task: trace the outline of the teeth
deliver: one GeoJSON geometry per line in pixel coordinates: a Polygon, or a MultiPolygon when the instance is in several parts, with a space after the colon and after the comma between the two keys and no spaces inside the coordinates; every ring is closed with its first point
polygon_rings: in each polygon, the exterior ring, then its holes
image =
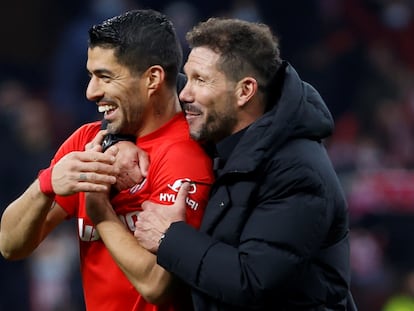
{"type": "Polygon", "coordinates": [[[107,112],[111,110],[116,108],[116,107],[109,105],[104,105],[102,106],[98,106],[98,111],[101,112],[107,112]]]}

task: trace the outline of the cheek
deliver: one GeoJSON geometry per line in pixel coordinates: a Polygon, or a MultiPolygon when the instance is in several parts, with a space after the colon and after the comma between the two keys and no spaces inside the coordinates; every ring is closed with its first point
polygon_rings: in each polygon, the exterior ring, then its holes
{"type": "Polygon", "coordinates": [[[143,108],[142,103],[138,101],[133,101],[135,102],[131,102],[129,107],[128,108],[127,112],[128,118],[129,119],[131,123],[141,123],[141,121],[143,113],[143,108]]]}
{"type": "Polygon", "coordinates": [[[129,90],[125,90],[123,97],[123,107],[124,111],[128,113],[128,118],[134,119],[139,118],[138,114],[140,115],[143,109],[144,105],[144,103],[141,97],[139,90],[136,89],[138,88],[130,88],[129,90]]]}

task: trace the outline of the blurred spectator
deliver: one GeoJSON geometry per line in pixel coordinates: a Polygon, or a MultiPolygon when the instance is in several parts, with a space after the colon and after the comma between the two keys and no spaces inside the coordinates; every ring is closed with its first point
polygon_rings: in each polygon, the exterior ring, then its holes
{"type": "MultiPolygon", "coordinates": [[[[25,0],[14,3],[3,3],[2,36],[7,43],[2,50],[0,93],[0,126],[7,151],[2,153],[0,164],[0,204],[5,207],[37,173],[37,168],[46,166],[50,158],[50,151],[79,124],[100,118],[93,103],[87,101],[84,93],[88,77],[85,67],[87,37],[84,30],[93,24],[129,8],[148,7],[164,11],[174,22],[182,40],[192,25],[213,15],[226,15],[252,21],[263,21],[270,24],[281,39],[285,59],[294,62],[303,79],[315,85],[330,107],[336,121],[336,129],[333,136],[325,141],[348,198],[353,228],[352,245],[355,297],[360,311],[393,311],[402,306],[411,305],[412,297],[394,295],[382,309],[392,286],[401,285],[401,293],[405,293],[407,280],[392,277],[393,269],[404,264],[404,271],[414,271],[414,251],[410,251],[410,231],[414,223],[414,172],[414,2],[410,0],[351,0],[267,1],[235,0],[224,2],[219,0],[201,1],[129,0],[47,1],[36,4],[25,0]],[[378,235],[378,231],[366,223],[366,218],[375,218],[384,235],[378,235]],[[24,78],[24,82],[6,77],[7,73],[24,78]]],[[[44,267],[47,262],[58,265],[49,255],[50,249],[59,250],[55,259],[70,264],[64,259],[56,242],[70,243],[63,233],[54,238],[47,247],[31,260],[7,263],[0,259],[1,289],[0,310],[29,310],[29,273],[37,271],[33,267],[44,267]]],[[[33,306],[48,301],[42,308],[56,304],[63,311],[62,300],[77,300],[82,294],[78,274],[64,266],[61,274],[30,274],[36,278],[31,289],[33,306]],[[56,301],[45,296],[42,290],[45,281],[49,284],[56,284],[56,301]],[[72,295],[64,296],[65,285],[59,282],[71,282],[72,295]],[[79,297],[74,293],[73,284],[79,291],[79,297]],[[76,277],[67,279],[68,272],[76,277]]],[[[66,305],[76,309],[81,302],[66,305]]],[[[67,254],[69,260],[74,254],[67,254]]]]}
{"type": "Polygon", "coordinates": [[[163,8],[163,13],[167,15],[173,23],[176,29],[177,35],[181,43],[183,50],[183,64],[189,53],[189,48],[185,38],[186,33],[200,20],[200,16],[197,8],[192,2],[184,1],[172,1],[163,8]]]}
{"type": "Polygon", "coordinates": [[[46,101],[40,97],[31,94],[23,84],[16,80],[6,80],[0,83],[0,126],[3,134],[3,142],[7,152],[2,152],[2,161],[0,161],[0,168],[1,176],[7,176],[7,178],[0,179],[0,203],[2,207],[6,205],[17,197],[24,185],[32,181],[36,176],[38,167],[48,166],[52,152],[52,141],[53,128],[51,120],[53,119],[46,101]]]}
{"type": "MultiPolygon", "coordinates": [[[[50,126],[50,117],[48,113],[47,104],[40,98],[33,96],[23,84],[16,80],[6,80],[0,81],[0,127],[2,134],[2,154],[0,164],[0,204],[1,208],[5,207],[20,194],[21,189],[35,178],[38,167],[47,166],[51,155],[51,136],[53,132],[50,126]]],[[[29,310],[29,287],[30,281],[27,266],[28,261],[24,260],[13,262],[6,262],[1,256],[0,263],[0,290],[2,294],[0,301],[0,310],[29,310]]]]}
{"type": "Polygon", "coordinates": [[[97,111],[97,107],[86,99],[85,91],[89,78],[86,70],[87,46],[88,35],[85,29],[89,29],[92,25],[110,17],[117,15],[122,12],[140,6],[133,0],[90,0],[84,3],[85,8],[81,8],[79,14],[69,23],[61,36],[55,49],[50,68],[50,82],[48,88],[50,101],[56,111],[57,121],[62,131],[59,135],[65,137],[81,124],[102,118],[97,111]]]}
{"type": "Polygon", "coordinates": [[[360,310],[373,311],[380,309],[388,294],[389,294],[392,274],[390,272],[386,264],[384,255],[386,239],[387,237],[363,228],[354,228],[351,232],[351,251],[352,283],[352,291],[355,299],[360,310]]]}
{"type": "MultiPolygon", "coordinates": [[[[21,190],[36,177],[39,167],[47,167],[55,149],[53,145],[53,121],[54,117],[47,101],[41,96],[32,92],[19,80],[6,79],[0,83],[0,128],[3,134],[3,151],[0,163],[0,190],[0,200],[1,208],[5,207],[20,194],[21,190]]],[[[54,249],[52,256],[48,257],[47,248],[38,251],[36,255],[29,259],[12,262],[6,262],[1,256],[0,263],[0,290],[2,294],[0,301],[0,310],[39,310],[43,311],[66,310],[70,311],[83,310],[76,307],[83,304],[82,292],[77,292],[80,282],[79,277],[78,266],[73,258],[77,258],[77,246],[76,241],[70,241],[62,235],[55,238],[55,245],[61,246],[54,249]],[[62,297],[58,295],[59,284],[55,283],[49,288],[51,277],[59,277],[62,297]],[[51,262],[58,261],[61,266],[53,268],[51,262]],[[57,302],[61,303],[59,308],[51,308],[52,301],[55,306],[57,302]],[[76,281],[75,288],[72,288],[71,280],[76,281]],[[51,295],[48,301],[44,299],[47,294],[51,295]],[[70,307],[64,310],[62,306],[70,307]]],[[[71,230],[76,230],[74,226],[71,230]]]]}
{"type": "MultiPolygon", "coordinates": [[[[74,232],[64,225],[46,239],[33,254],[29,262],[31,280],[30,283],[30,291],[31,311],[81,311],[85,309],[81,292],[78,297],[71,287],[71,282],[78,273],[79,266],[76,236],[72,233],[74,232]]],[[[80,282],[79,277],[76,281],[80,282]]]]}
{"type": "Polygon", "coordinates": [[[397,291],[391,295],[387,301],[381,311],[409,311],[414,310],[414,271],[409,271],[408,273],[404,273],[401,277],[400,285],[397,291]]]}
{"type": "Polygon", "coordinates": [[[293,61],[299,64],[302,74],[307,81],[317,86],[319,91],[331,110],[335,120],[337,120],[350,110],[353,106],[353,99],[360,76],[358,71],[363,60],[361,47],[354,33],[354,31],[347,22],[347,18],[344,11],[344,0],[320,0],[315,2],[313,9],[313,20],[310,20],[308,25],[305,24],[307,36],[311,36],[311,40],[304,41],[307,42],[299,47],[292,53],[293,61]]]}
{"type": "Polygon", "coordinates": [[[229,11],[227,15],[232,18],[236,18],[252,22],[261,22],[264,20],[260,11],[260,7],[256,1],[250,0],[234,0],[231,2],[231,6],[229,11]]]}

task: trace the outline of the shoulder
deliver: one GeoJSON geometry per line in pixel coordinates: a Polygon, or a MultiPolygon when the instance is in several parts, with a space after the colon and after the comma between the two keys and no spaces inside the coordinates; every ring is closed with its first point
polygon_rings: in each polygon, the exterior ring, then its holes
{"type": "Polygon", "coordinates": [[[199,143],[191,138],[189,134],[189,130],[187,122],[183,114],[177,114],[171,121],[159,134],[160,134],[156,139],[156,146],[152,148],[155,151],[152,157],[167,158],[170,160],[177,158],[182,160],[187,159],[199,158],[200,159],[205,159],[209,158],[199,143]]]}
{"type": "Polygon", "coordinates": [[[88,123],[83,125],[76,130],[71,136],[73,138],[78,138],[83,140],[87,140],[88,143],[92,137],[93,139],[95,136],[99,131],[101,127],[101,121],[95,121],[97,122],[88,123]]]}
{"type": "Polygon", "coordinates": [[[184,164],[190,165],[196,163],[211,163],[211,159],[200,145],[199,143],[195,141],[190,138],[184,139],[173,141],[168,142],[159,147],[158,152],[160,157],[167,161],[173,161],[177,163],[180,162],[184,164]]]}
{"type": "Polygon", "coordinates": [[[56,154],[56,157],[59,158],[68,153],[72,151],[83,151],[86,144],[92,140],[99,131],[101,122],[97,120],[96,122],[90,123],[83,125],[73,132],[62,144],[59,148],[56,154]]]}
{"type": "Polygon", "coordinates": [[[207,155],[198,143],[190,139],[180,140],[170,141],[159,146],[157,146],[157,150],[150,154],[150,163],[149,171],[159,177],[160,175],[174,179],[186,177],[192,180],[212,180],[213,177],[212,162],[211,158],[207,155]]]}
{"type": "Polygon", "coordinates": [[[309,190],[311,189],[317,193],[323,192],[325,188],[329,183],[332,188],[336,183],[336,174],[332,166],[330,159],[322,142],[315,141],[307,139],[294,139],[281,147],[270,156],[263,166],[263,170],[269,182],[281,189],[296,189],[301,188],[309,190]]]}

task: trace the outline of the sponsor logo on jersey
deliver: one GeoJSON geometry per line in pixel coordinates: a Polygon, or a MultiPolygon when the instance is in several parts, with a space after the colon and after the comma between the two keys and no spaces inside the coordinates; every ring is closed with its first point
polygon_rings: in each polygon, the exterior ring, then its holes
{"type": "Polygon", "coordinates": [[[95,241],[100,239],[100,237],[95,227],[91,225],[88,225],[84,224],[84,220],[83,218],[79,218],[78,220],[78,224],[79,238],[83,241],[88,242],[95,241]]]}
{"type": "MultiPolygon", "coordinates": [[[[79,237],[82,241],[89,242],[96,241],[100,239],[98,232],[94,226],[85,224],[83,218],[78,218],[78,225],[79,237]]],[[[125,226],[127,228],[132,232],[134,232],[136,227],[135,228],[135,223],[138,219],[138,215],[141,211],[134,211],[123,215],[124,214],[119,214],[117,215],[118,217],[125,226]]]]}
{"type": "Polygon", "coordinates": [[[191,194],[193,194],[197,192],[196,184],[191,181],[191,179],[187,178],[182,178],[184,179],[179,179],[175,181],[172,185],[168,184],[168,187],[172,190],[178,193],[178,192],[180,188],[184,182],[189,182],[190,184],[190,189],[188,193],[191,194]]]}
{"type": "MultiPolygon", "coordinates": [[[[197,192],[197,188],[195,183],[190,180],[192,179],[186,178],[181,178],[183,179],[178,179],[173,182],[175,183],[169,184],[167,185],[169,189],[177,193],[184,182],[189,182],[190,184],[189,194],[194,194],[197,192]]],[[[174,193],[160,193],[160,201],[163,202],[174,203],[176,199],[176,194],[174,193]]],[[[186,204],[193,210],[197,210],[199,203],[194,200],[188,197],[186,199],[186,204]]]]}
{"type": "MultiPolygon", "coordinates": [[[[195,194],[197,190],[196,184],[188,178],[176,179],[172,184],[167,184],[168,188],[172,190],[175,193],[160,193],[159,198],[161,202],[166,202],[172,204],[176,201],[176,196],[180,188],[184,182],[189,182],[191,186],[190,187],[189,194],[195,194]]],[[[79,237],[82,241],[89,242],[96,241],[100,239],[100,237],[96,229],[93,225],[89,224],[85,224],[85,220],[82,218],[78,218],[78,225],[79,237]]],[[[132,232],[136,231],[135,230],[135,222],[137,221],[140,211],[136,210],[126,214],[118,214],[117,216],[125,226],[127,228],[132,232]]],[[[187,206],[193,210],[197,210],[199,203],[193,199],[187,196],[186,201],[187,206]]],[[[141,183],[134,186],[129,190],[130,194],[134,194],[143,188],[146,183],[146,178],[141,183]]]]}

